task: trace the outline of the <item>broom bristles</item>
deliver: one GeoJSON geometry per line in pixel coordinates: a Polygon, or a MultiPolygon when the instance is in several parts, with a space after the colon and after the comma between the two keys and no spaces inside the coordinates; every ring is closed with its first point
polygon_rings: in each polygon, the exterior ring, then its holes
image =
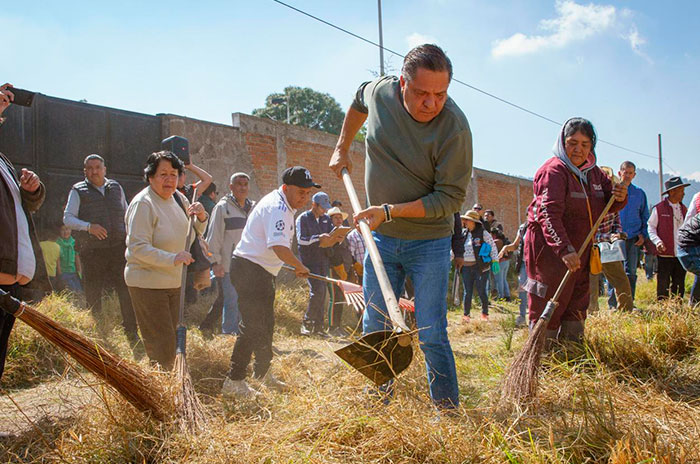
{"type": "Polygon", "coordinates": [[[95,342],[76,332],[61,325],[27,305],[23,303],[23,311],[17,317],[34,329],[48,341],[72,357],[82,366],[96,376],[102,379],[125,398],[128,402],[141,411],[151,413],[156,419],[163,421],[167,415],[162,403],[165,393],[156,382],[152,381],[140,368],[123,359],[119,358],[103,348],[95,342]]]}
{"type": "Polygon", "coordinates": [[[206,422],[206,416],[194,389],[184,353],[178,352],[176,355],[174,366],[177,382],[177,390],[175,396],[175,406],[179,416],[179,424],[182,431],[192,433],[196,432],[202,429],[206,422]]]}
{"type": "Polygon", "coordinates": [[[538,387],[539,373],[541,365],[541,357],[544,350],[547,326],[548,322],[539,318],[526,342],[520,352],[511,365],[504,379],[501,392],[501,401],[507,403],[514,403],[520,406],[530,403],[536,398],[538,387]]]}

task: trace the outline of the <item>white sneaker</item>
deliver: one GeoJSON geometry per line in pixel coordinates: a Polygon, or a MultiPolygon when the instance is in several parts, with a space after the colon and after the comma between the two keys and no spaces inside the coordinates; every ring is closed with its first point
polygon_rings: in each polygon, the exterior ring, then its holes
{"type": "Polygon", "coordinates": [[[526,324],[526,319],[524,316],[520,316],[520,315],[516,317],[515,322],[516,327],[524,327],[526,324]]]}
{"type": "Polygon", "coordinates": [[[268,388],[280,392],[285,392],[290,390],[289,385],[275,377],[272,373],[268,372],[262,379],[262,384],[268,388]]]}
{"type": "Polygon", "coordinates": [[[249,386],[245,380],[233,380],[227,377],[226,376],[221,392],[224,397],[231,398],[243,398],[250,399],[255,397],[258,392],[253,389],[249,386]]]}

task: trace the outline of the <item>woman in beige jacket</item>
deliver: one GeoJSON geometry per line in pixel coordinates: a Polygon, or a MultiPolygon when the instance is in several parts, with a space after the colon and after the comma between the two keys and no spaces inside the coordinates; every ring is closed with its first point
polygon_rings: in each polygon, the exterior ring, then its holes
{"type": "Polygon", "coordinates": [[[188,200],[176,190],[179,175],[185,170],[182,162],[173,152],[161,151],[150,155],[144,170],[145,178],[149,185],[136,195],[130,203],[125,215],[127,234],[126,266],[124,274],[146,351],[151,361],[160,364],[163,369],[170,370],[174,363],[180,296],[181,279],[184,266],[194,262],[189,250],[191,243],[185,243],[188,234],[189,216],[195,216],[194,227],[201,234],[205,229],[208,216],[201,203],[196,202],[190,205],[188,200]]]}

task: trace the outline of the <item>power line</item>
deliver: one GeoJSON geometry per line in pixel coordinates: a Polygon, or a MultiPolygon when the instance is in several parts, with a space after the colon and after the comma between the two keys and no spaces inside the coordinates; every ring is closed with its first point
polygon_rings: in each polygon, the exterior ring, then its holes
{"type": "MultiPolygon", "coordinates": [[[[277,3],[299,13],[317,21],[385,51],[403,59],[405,56],[397,52],[339,26],[314,15],[295,7],[280,0],[271,0],[277,3]]],[[[550,118],[486,91],[468,83],[452,77],[452,81],[462,85],[484,95],[543,120],[561,127],[563,123],[550,118]]],[[[658,159],[658,157],[625,147],[602,139],[598,139],[600,142],[628,152],[652,159],[658,159]]],[[[676,171],[664,161],[664,165],[673,171],[676,171]]]]}

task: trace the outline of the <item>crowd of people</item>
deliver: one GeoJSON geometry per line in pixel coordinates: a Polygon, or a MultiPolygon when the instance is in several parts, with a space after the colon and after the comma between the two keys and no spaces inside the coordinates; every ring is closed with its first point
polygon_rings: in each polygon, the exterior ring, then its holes
{"type": "MultiPolygon", "coordinates": [[[[365,240],[355,227],[360,220],[368,223],[396,297],[413,297],[420,347],[424,353],[430,396],[437,409],[457,408],[459,396],[454,358],[446,328],[448,282],[452,266],[463,282],[463,323],[470,323],[473,294],[479,295],[482,320],[488,321],[490,292],[510,302],[509,268],[514,261],[520,304],[516,324],[533,326],[568,270],[573,276],[559,295],[558,306],[547,327],[549,339],[582,341],[588,311],[597,309],[600,275],[608,282],[611,307],[633,312],[638,267],[643,254],[647,265],[657,255],[657,297],[683,296],[686,270],[696,274],[690,302],[699,300],[700,238],[700,194],[694,196],[689,209],[682,202],[686,185],[678,176],[665,181],[664,199],[649,210],[645,193],[633,184],[636,166],[630,161],[623,162],[616,176],[611,169],[598,166],[595,128],[584,118],[570,118],[557,134],[551,156],[534,174],[532,201],[512,243],[493,210],[477,204],[462,213],[472,169],[472,135],[466,116],[447,93],[453,75],[450,60],[438,46],[424,44],[407,53],[400,77],[386,76],[361,84],[347,113],[329,167],[340,177],[343,170],[353,171],[349,148],[359,128],[367,124],[365,188],[369,207],[351,216],[313,180],[311,172],[300,165],[286,168],[279,186],[256,202],[249,198],[251,173],[231,173],[228,192],[220,198],[210,173],[167,150],[150,154],[143,169],[146,186],[129,201],[120,183],[108,177],[104,158],[94,153],[84,158],[84,179],[71,187],[61,225],[49,229],[40,245],[31,215],[42,205],[47,191],[36,174],[24,168],[18,174],[8,158],[0,155],[0,217],[4,239],[0,241],[0,288],[23,300],[37,300],[53,287],[85,294],[86,306],[99,317],[104,289],[113,288],[118,296],[124,331],[136,354],[141,346],[150,360],[164,369],[172,369],[181,292],[187,289],[187,301],[195,301],[201,275],[211,279],[216,298],[199,327],[206,334],[220,333],[237,337],[222,390],[223,395],[249,397],[256,393],[246,380],[248,365],[254,355],[253,375],[269,387],[286,391],[286,384],[271,373],[275,278],[285,264],[299,277],[308,279],[309,297],[299,332],[306,337],[348,336],[342,325],[342,293],[315,278],[314,274],[362,284],[366,308],[361,316],[363,334],[392,328],[373,262],[367,257],[365,240]],[[611,204],[590,245],[584,241],[607,205],[611,204]],[[190,172],[199,180],[187,185],[185,173],[190,172]],[[311,207],[297,215],[310,201],[311,207]]],[[[0,310],[0,376],[14,318],[0,310]]],[[[12,102],[12,86],[0,86],[0,115],[12,102]]],[[[391,382],[378,390],[391,394],[391,382]]]]}

